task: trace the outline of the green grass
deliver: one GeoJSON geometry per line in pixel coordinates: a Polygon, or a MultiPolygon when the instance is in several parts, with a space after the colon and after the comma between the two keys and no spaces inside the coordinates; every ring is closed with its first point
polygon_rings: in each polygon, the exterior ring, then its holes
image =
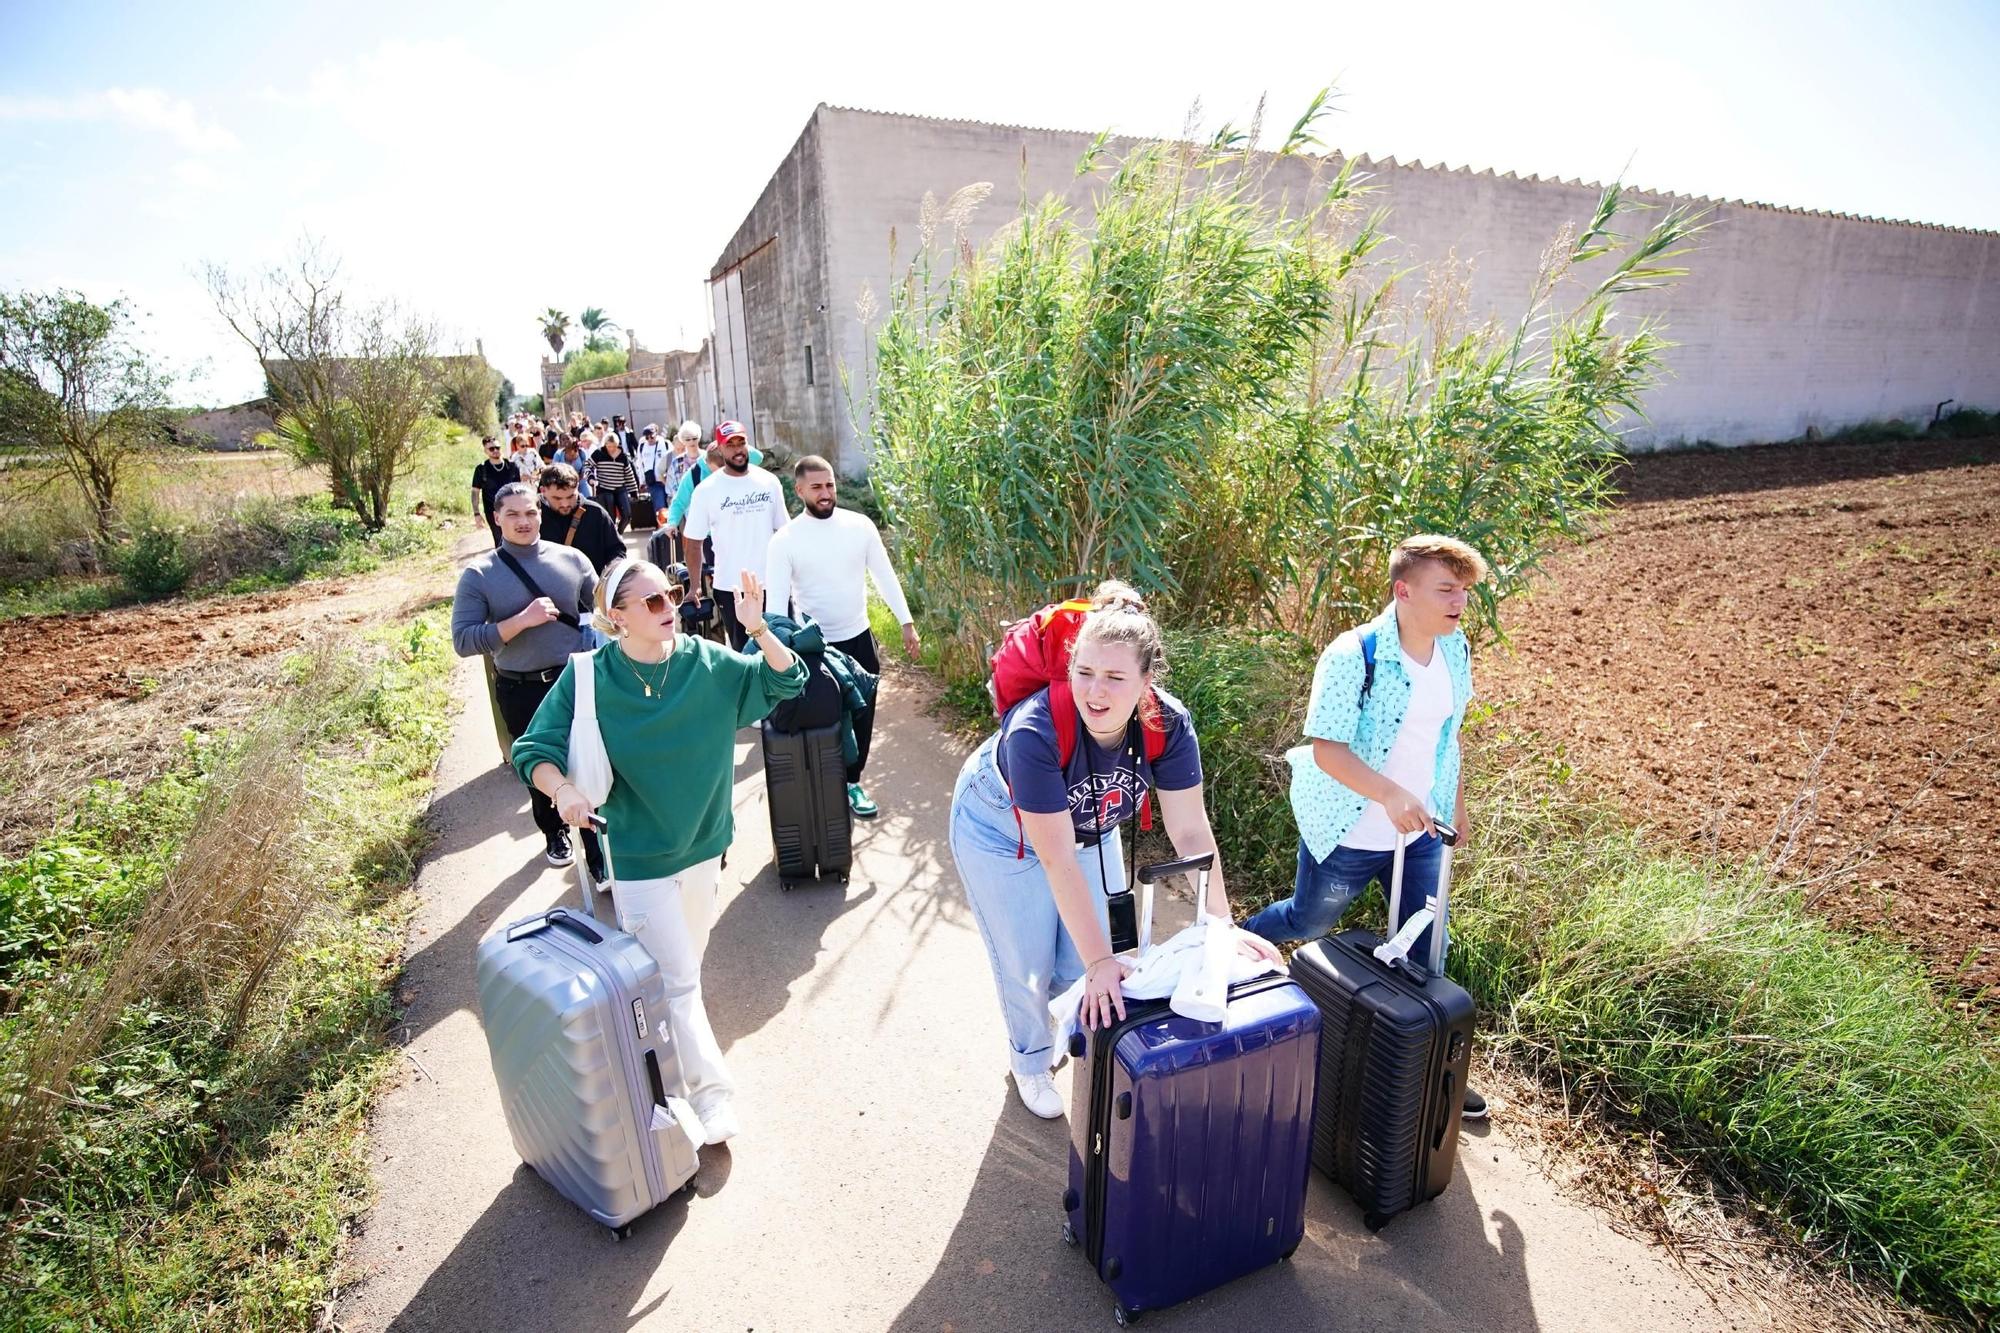
{"type": "Polygon", "coordinates": [[[1988,1037],[1938,998],[1918,961],[1898,945],[1833,929],[1760,864],[1729,864],[1664,853],[1621,824],[1610,807],[1579,796],[1568,768],[1496,736],[1489,726],[1480,736],[1470,793],[1475,841],[1456,885],[1452,970],[1481,1001],[1483,1034],[1576,1089],[1595,1090],[1776,1208],[1807,1244],[1931,1311],[1980,1323],[2000,1311],[2000,1066],[1988,1037]]]}
{"type": "Polygon", "coordinates": [[[47,614],[94,611],[177,595],[196,597],[284,588],[305,579],[363,573],[410,554],[437,549],[444,540],[435,523],[411,516],[421,501],[435,518],[470,521],[468,477],[478,458],[477,441],[460,427],[450,426],[399,484],[394,516],[382,531],[370,533],[351,511],[335,507],[324,492],[306,485],[313,474],[239,461],[185,460],[172,484],[149,477],[134,493],[131,537],[100,552],[108,573],[46,576],[59,550],[90,546],[87,517],[61,487],[47,493],[50,503],[0,507],[0,620],[47,614]]]}
{"type": "MultiPolygon", "coordinates": [[[[19,1222],[0,1291],[0,1326],[9,1329],[315,1328],[328,1295],[343,1222],[364,1206],[369,1184],[362,1122],[370,1096],[394,1058],[384,1038],[394,1007],[389,993],[410,905],[405,889],[424,838],[420,812],[449,729],[449,644],[441,612],[428,612],[413,624],[375,632],[358,652],[360,665],[313,705],[300,734],[309,787],[316,793],[309,832],[336,871],[327,903],[308,919],[232,1041],[226,1003],[165,987],[127,1006],[102,1049],[80,1067],[39,1187],[19,1222]]],[[[181,769],[135,793],[101,787],[69,829],[0,871],[0,906],[9,925],[0,948],[0,978],[43,1003],[64,1003],[63,972],[94,943],[115,946],[119,926],[158,885],[228,743],[195,747],[181,769]]]]}

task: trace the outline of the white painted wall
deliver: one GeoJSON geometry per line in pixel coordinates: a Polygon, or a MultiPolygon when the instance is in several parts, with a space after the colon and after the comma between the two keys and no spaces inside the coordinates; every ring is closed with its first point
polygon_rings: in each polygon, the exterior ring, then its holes
{"type": "MultiPolygon", "coordinates": [[[[1671,376],[1648,397],[1649,422],[1632,424],[1627,439],[1636,446],[1698,441],[1732,444],[1778,440],[1879,416],[1926,421],[1938,400],[2000,408],[2000,234],[1811,214],[1743,204],[1720,204],[1682,283],[1666,293],[1627,299],[1628,316],[1659,315],[1677,345],[1667,356],[1671,376]]],[[[1053,193],[1084,203],[1091,183],[1074,179],[1074,165],[1093,136],[822,107],[817,111],[826,235],[825,299],[838,361],[860,379],[873,335],[855,308],[864,284],[886,305],[892,228],[899,238],[898,274],[915,246],[921,200],[928,190],[942,200],[962,185],[986,180],[996,187],[968,230],[977,245],[1013,216],[1021,199],[1053,193]]],[[[1598,188],[1387,163],[1371,164],[1394,238],[1389,255],[1426,263],[1452,254],[1470,263],[1470,294],[1476,313],[1517,318],[1544,249],[1565,223],[1582,226],[1598,201],[1598,188]]],[[[1280,163],[1272,179],[1303,185],[1312,163],[1280,163]]],[[[861,453],[844,419],[838,448],[849,459],[861,453]]],[[[1664,206],[1688,201],[1638,194],[1642,201],[1664,206]]]]}

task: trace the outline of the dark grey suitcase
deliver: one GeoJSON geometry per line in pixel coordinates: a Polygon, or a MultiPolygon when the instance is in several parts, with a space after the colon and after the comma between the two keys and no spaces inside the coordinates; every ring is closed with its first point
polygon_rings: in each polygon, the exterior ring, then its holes
{"type": "Polygon", "coordinates": [[[799,732],[781,731],[766,719],[760,726],[772,839],[782,889],[817,876],[844,885],[852,864],[852,818],[846,795],[845,768],[839,726],[821,727],[799,732]]]}
{"type": "MultiPolygon", "coordinates": [[[[1474,1005],[1468,993],[1442,975],[1442,949],[1448,917],[1450,848],[1457,834],[1441,824],[1446,843],[1426,963],[1407,959],[1388,962],[1377,956],[1383,939],[1368,930],[1351,930],[1302,946],[1291,960],[1291,975],[1322,1011],[1318,1088],[1313,1134],[1313,1164],[1343,1187],[1364,1210],[1364,1224],[1374,1231],[1402,1212],[1441,1194],[1453,1173],[1473,1037],[1474,1005]]],[[[1400,920],[1402,857],[1398,849],[1391,886],[1390,921],[1400,920]]]]}
{"type": "Polygon", "coordinates": [[[577,857],[584,911],[556,907],[507,925],[480,942],[476,962],[481,1018],[510,1135],[522,1160],[567,1199],[623,1239],[634,1219],[692,1184],[705,1134],[699,1119],[685,1100],[678,1060],[666,1022],[666,990],[655,961],[633,936],[594,916],[598,901],[580,850],[577,857]]]}

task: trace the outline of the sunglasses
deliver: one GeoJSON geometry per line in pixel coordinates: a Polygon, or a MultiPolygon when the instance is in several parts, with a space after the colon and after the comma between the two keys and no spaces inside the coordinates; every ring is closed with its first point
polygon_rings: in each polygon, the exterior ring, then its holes
{"type": "Polygon", "coordinates": [[[642,599],[642,603],[648,612],[657,615],[665,613],[669,606],[678,606],[683,600],[683,591],[675,587],[666,591],[652,594],[642,599]]]}

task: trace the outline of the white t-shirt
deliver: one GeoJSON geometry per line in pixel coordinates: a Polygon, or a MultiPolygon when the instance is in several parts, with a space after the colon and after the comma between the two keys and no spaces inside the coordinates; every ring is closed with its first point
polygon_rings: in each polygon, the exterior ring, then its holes
{"type": "MultiPolygon", "coordinates": [[[[1441,649],[1434,644],[1429,666],[1418,664],[1397,644],[1402,664],[1413,686],[1402,723],[1380,772],[1427,805],[1433,790],[1438,746],[1442,730],[1453,709],[1451,678],[1441,649]]],[[[1370,851],[1392,851],[1400,839],[1381,802],[1370,801],[1340,844],[1345,847],[1370,851]]]]}
{"type": "Polygon", "coordinates": [[[767,558],[766,611],[783,612],[789,599],[817,622],[829,643],[855,638],[869,628],[864,575],[872,577],[880,595],[901,624],[910,624],[912,617],[876,526],[863,513],[837,508],[825,519],[801,512],[771,539],[767,558]]]}
{"type": "MultiPolygon", "coordinates": [[[[747,569],[762,580],[766,571],[767,549],[773,533],[786,524],[788,516],[780,483],[772,473],[752,464],[740,478],[729,474],[726,469],[714,472],[695,487],[684,523],[684,536],[697,541],[712,537],[714,545],[714,586],[732,593],[738,592],[741,571],[747,569]]],[[[775,604],[767,599],[767,609],[775,604]]]]}

